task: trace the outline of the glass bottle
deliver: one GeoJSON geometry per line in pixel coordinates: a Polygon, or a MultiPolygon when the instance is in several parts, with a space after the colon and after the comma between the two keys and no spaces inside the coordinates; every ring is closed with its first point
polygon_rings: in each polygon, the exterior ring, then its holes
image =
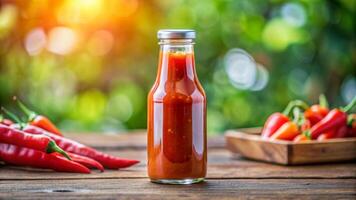
{"type": "Polygon", "coordinates": [[[152,182],[171,184],[189,184],[203,181],[206,175],[207,165],[207,147],[206,124],[206,95],[198,79],[195,68],[194,49],[195,30],[182,30],[176,29],[174,30],[162,30],[158,31],[158,36],[160,47],[158,70],[156,80],[148,96],[148,145],[147,149],[148,153],[148,175],[152,182]]]}

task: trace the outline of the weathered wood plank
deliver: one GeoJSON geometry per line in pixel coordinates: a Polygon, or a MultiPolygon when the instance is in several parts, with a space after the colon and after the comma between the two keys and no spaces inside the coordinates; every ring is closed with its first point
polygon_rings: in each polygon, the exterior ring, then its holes
{"type": "Polygon", "coordinates": [[[10,198],[21,199],[34,199],[65,198],[69,199],[73,198],[84,199],[150,199],[176,199],[180,198],[189,199],[237,199],[241,198],[246,199],[273,199],[277,198],[284,199],[286,198],[291,199],[354,199],[356,195],[356,179],[348,179],[344,180],[332,179],[306,179],[302,180],[298,179],[276,180],[267,179],[262,181],[260,180],[242,179],[238,180],[209,180],[205,183],[187,186],[161,185],[154,184],[145,179],[102,179],[98,180],[58,180],[54,181],[48,180],[24,181],[0,181],[0,198],[6,199],[10,198]]]}
{"type": "Polygon", "coordinates": [[[146,173],[146,167],[145,134],[141,133],[135,134],[128,134],[108,136],[91,134],[85,135],[74,134],[68,136],[86,144],[99,148],[108,153],[123,157],[135,158],[141,160],[141,164],[125,170],[108,170],[104,173],[94,172],[88,175],[64,173],[6,166],[0,166],[0,199],[71,199],[75,198],[82,199],[174,199],[180,198],[189,199],[284,199],[356,199],[356,163],[331,164],[298,166],[288,167],[243,159],[228,152],[224,147],[224,142],[222,136],[215,139],[209,139],[210,145],[208,156],[209,165],[208,170],[208,181],[202,184],[183,186],[158,185],[149,182],[146,173]]]}
{"type": "MultiPolygon", "coordinates": [[[[328,178],[356,178],[356,163],[332,164],[298,166],[288,167],[277,165],[273,165],[266,163],[247,160],[231,154],[226,150],[222,149],[214,149],[209,150],[208,163],[208,178],[218,179],[219,178],[225,179],[240,178],[254,178],[258,179],[273,178],[328,178]]],[[[136,158],[142,161],[140,164],[131,168],[122,170],[108,170],[103,173],[96,171],[89,175],[65,173],[55,173],[53,172],[33,169],[4,166],[0,167],[0,180],[7,180],[44,179],[87,179],[120,178],[143,178],[147,177],[146,172],[146,150],[119,150],[117,151],[107,151],[112,154],[125,157],[136,158]]]]}

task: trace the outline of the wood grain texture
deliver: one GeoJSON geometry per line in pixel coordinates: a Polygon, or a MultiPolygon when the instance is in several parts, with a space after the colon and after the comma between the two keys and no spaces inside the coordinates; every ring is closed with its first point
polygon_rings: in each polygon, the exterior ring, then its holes
{"type": "Polygon", "coordinates": [[[246,129],[244,130],[231,130],[226,132],[225,136],[228,149],[233,152],[238,153],[248,158],[263,161],[287,165],[294,165],[318,163],[326,163],[342,161],[356,160],[356,138],[352,138],[332,139],[321,142],[317,141],[311,141],[303,143],[295,143],[288,141],[277,140],[275,141],[262,139],[257,133],[260,129],[246,129]]]}
{"type": "MultiPolygon", "coordinates": [[[[298,179],[303,178],[351,178],[356,177],[356,163],[332,164],[311,165],[301,166],[293,166],[289,167],[278,165],[272,165],[268,163],[254,161],[245,159],[239,156],[232,154],[225,149],[210,149],[208,156],[208,172],[207,177],[214,179],[231,179],[252,178],[265,179],[271,178],[286,179],[294,178],[298,179]]],[[[4,166],[0,167],[0,180],[14,180],[43,179],[84,179],[107,178],[147,178],[146,167],[146,150],[131,150],[104,151],[110,154],[125,157],[133,157],[139,159],[141,163],[128,169],[116,170],[107,170],[103,173],[93,170],[92,174],[88,174],[54,173],[50,171],[36,170],[37,169],[9,166],[4,166]]]]}
{"type": "Polygon", "coordinates": [[[96,180],[59,180],[13,181],[0,181],[0,198],[7,199],[11,198],[18,199],[47,199],[51,198],[66,199],[70,198],[83,199],[178,199],[182,198],[187,199],[276,199],[336,199],[351,199],[355,197],[356,179],[341,180],[333,179],[328,180],[320,179],[290,179],[276,181],[272,179],[260,180],[249,179],[231,180],[209,180],[205,183],[185,186],[161,185],[151,183],[146,179],[98,179],[96,180]]]}
{"type": "Polygon", "coordinates": [[[277,165],[245,159],[226,150],[223,137],[209,139],[210,143],[208,151],[208,178],[206,183],[185,186],[159,185],[150,183],[146,174],[146,161],[145,136],[140,130],[136,134],[125,134],[109,136],[105,135],[89,134],[84,135],[76,134],[68,136],[84,143],[94,146],[107,153],[123,157],[136,158],[142,162],[138,165],[124,170],[108,170],[103,173],[96,171],[88,175],[84,174],[58,173],[50,171],[38,170],[27,168],[0,165],[0,199],[143,199],[147,200],[154,199],[276,199],[356,199],[356,162],[299,166],[287,166],[277,165]]]}

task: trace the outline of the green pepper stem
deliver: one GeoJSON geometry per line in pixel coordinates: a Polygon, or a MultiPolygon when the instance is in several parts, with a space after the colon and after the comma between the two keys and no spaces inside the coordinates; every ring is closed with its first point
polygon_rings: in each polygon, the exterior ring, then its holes
{"type": "Polygon", "coordinates": [[[298,124],[300,117],[300,109],[296,107],[294,108],[293,109],[293,122],[296,122],[294,123],[298,124]]]}
{"type": "Polygon", "coordinates": [[[310,107],[303,101],[299,100],[295,100],[290,102],[289,103],[283,112],[283,113],[285,116],[289,116],[291,112],[292,112],[295,107],[298,107],[304,110],[308,109],[310,107]]]}
{"type": "Polygon", "coordinates": [[[46,151],[48,153],[50,153],[57,152],[61,154],[69,160],[71,160],[70,156],[62,149],[53,141],[50,141],[48,144],[46,151]]]}
{"type": "Polygon", "coordinates": [[[20,108],[25,114],[28,118],[29,121],[33,121],[36,117],[38,114],[35,112],[31,110],[23,104],[20,100],[15,97],[14,98],[14,99],[17,103],[20,108]]]}
{"type": "Polygon", "coordinates": [[[295,116],[294,121],[294,123],[296,123],[298,127],[299,130],[303,132],[300,133],[304,135],[309,139],[310,139],[310,131],[309,129],[307,130],[302,131],[301,128],[306,121],[305,117],[301,109],[297,107],[296,106],[293,110],[294,118],[295,116]]]}
{"type": "Polygon", "coordinates": [[[342,108],[340,109],[345,112],[349,112],[356,104],[356,95],[349,104],[342,108]]]}
{"type": "Polygon", "coordinates": [[[6,114],[13,120],[17,123],[19,124],[21,131],[24,127],[24,123],[20,120],[20,118],[13,113],[6,109],[7,108],[1,107],[1,110],[6,114]]]}
{"type": "Polygon", "coordinates": [[[305,132],[304,130],[302,134],[304,135],[309,139],[311,139],[311,134],[310,130],[305,130],[305,132]]]}
{"type": "Polygon", "coordinates": [[[352,126],[352,124],[355,120],[353,116],[351,115],[349,115],[347,119],[347,124],[348,126],[352,126]]]}
{"type": "Polygon", "coordinates": [[[329,104],[325,95],[323,94],[322,93],[319,97],[319,104],[320,106],[325,108],[329,108],[329,104]]]}
{"type": "Polygon", "coordinates": [[[294,107],[294,101],[290,101],[287,106],[282,113],[286,116],[289,116],[291,112],[293,107],[294,107]]]}
{"type": "Polygon", "coordinates": [[[293,109],[293,113],[294,117],[293,121],[297,124],[298,128],[302,126],[305,120],[303,113],[300,108],[296,107],[293,109]]]}

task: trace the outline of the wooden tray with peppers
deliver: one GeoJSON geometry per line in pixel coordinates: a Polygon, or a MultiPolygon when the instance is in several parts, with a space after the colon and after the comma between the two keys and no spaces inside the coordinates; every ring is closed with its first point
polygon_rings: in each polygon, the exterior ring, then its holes
{"type": "Polygon", "coordinates": [[[291,101],[282,113],[277,112],[270,115],[265,123],[263,128],[251,128],[226,131],[225,135],[227,147],[230,151],[237,153],[247,158],[274,163],[285,165],[294,165],[318,163],[336,162],[356,160],[356,114],[350,113],[356,103],[355,97],[350,104],[342,108],[329,109],[327,102],[325,97],[321,96],[320,103],[310,106],[300,100],[291,101]]]}

